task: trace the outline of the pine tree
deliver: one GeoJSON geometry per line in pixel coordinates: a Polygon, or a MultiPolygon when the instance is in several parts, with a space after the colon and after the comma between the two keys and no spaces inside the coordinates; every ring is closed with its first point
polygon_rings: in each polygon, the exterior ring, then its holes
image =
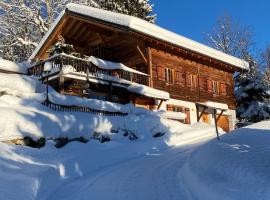
{"type": "Polygon", "coordinates": [[[217,24],[213,29],[212,33],[207,34],[208,39],[207,40],[209,45],[217,49],[226,53],[240,58],[248,62],[250,66],[250,70],[246,72],[235,73],[235,94],[237,105],[237,115],[240,120],[254,122],[270,118],[269,100],[269,87],[265,80],[262,78],[263,76],[259,69],[260,63],[254,58],[255,56],[251,53],[254,46],[252,40],[252,33],[249,28],[243,27],[233,22],[229,16],[226,15],[218,19],[217,24]]]}
{"type": "Polygon", "coordinates": [[[237,102],[237,115],[239,119],[243,121],[256,122],[270,118],[270,107],[269,100],[270,96],[269,91],[269,86],[264,80],[261,73],[258,69],[257,63],[254,60],[248,53],[245,59],[249,62],[250,66],[250,71],[240,74],[236,75],[235,95],[237,102]]]}
{"type": "Polygon", "coordinates": [[[46,33],[53,22],[59,14],[64,8],[66,4],[72,2],[105,9],[139,17],[154,23],[155,15],[151,15],[153,6],[149,2],[149,0],[33,0],[29,1],[23,0],[0,0],[0,57],[18,62],[28,59],[28,58],[41,39],[46,33]]]}

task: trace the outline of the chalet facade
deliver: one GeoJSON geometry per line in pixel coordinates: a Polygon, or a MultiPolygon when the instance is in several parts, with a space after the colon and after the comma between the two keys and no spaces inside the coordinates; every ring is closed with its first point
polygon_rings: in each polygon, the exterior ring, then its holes
{"type": "Polygon", "coordinates": [[[47,70],[47,82],[62,93],[89,98],[94,98],[121,103],[131,103],[150,109],[161,109],[178,112],[184,112],[187,116],[183,122],[188,124],[200,121],[211,124],[215,122],[226,131],[232,130],[236,121],[233,75],[236,71],[248,70],[248,64],[244,61],[213,49],[204,45],[188,39],[138,18],[75,4],[68,4],[66,8],[57,19],[30,58],[31,62],[36,64],[29,70],[29,74],[38,75],[47,70]],[[66,43],[73,46],[75,53],[68,55],[65,51],[55,55],[50,55],[49,51],[60,39],[66,43]],[[44,69],[49,65],[49,70],[44,69]]]}

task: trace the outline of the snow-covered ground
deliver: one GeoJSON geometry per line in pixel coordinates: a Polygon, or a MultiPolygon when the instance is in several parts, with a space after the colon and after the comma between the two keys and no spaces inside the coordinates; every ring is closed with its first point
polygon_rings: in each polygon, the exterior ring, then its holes
{"type": "Polygon", "coordinates": [[[0,199],[14,200],[35,199],[118,199],[156,199],[168,200],[176,199],[270,199],[269,155],[270,121],[262,122],[222,136],[220,141],[215,139],[215,128],[204,124],[187,125],[168,119],[172,117],[172,113],[161,111],[154,112],[135,107],[131,104],[123,105],[97,100],[89,100],[57,94],[51,87],[48,95],[52,102],[64,105],[76,105],[89,107],[94,109],[128,113],[128,115],[123,117],[103,116],[93,114],[74,112],[56,112],[40,104],[46,99],[45,87],[37,80],[28,76],[0,73],[0,141],[22,138],[28,136],[34,139],[44,138],[48,141],[43,148],[37,149],[28,147],[11,145],[0,142],[0,199]],[[82,137],[89,139],[88,143],[72,142],[59,149],[55,147],[53,140],[60,137],[75,138],[82,137]],[[97,133],[111,137],[111,142],[102,143],[92,138],[97,133]],[[128,137],[124,137],[126,132],[133,132],[139,139],[131,141],[128,137]],[[155,134],[164,135],[154,139],[155,134]]]}
{"type": "MultiPolygon", "coordinates": [[[[269,159],[270,153],[269,143],[270,135],[270,122],[268,121],[235,131],[235,133],[223,135],[220,141],[216,140],[213,135],[203,139],[203,134],[194,133],[193,138],[198,141],[189,140],[183,135],[179,137],[188,143],[168,144],[162,137],[157,139],[131,141],[122,139],[120,135],[115,140],[108,143],[102,144],[92,139],[86,144],[75,142],[71,143],[60,149],[55,148],[52,143],[48,143],[45,147],[38,150],[26,147],[9,145],[0,143],[0,194],[5,199],[50,199],[54,200],[65,199],[128,199],[132,200],[141,199],[169,200],[178,199],[237,199],[258,199],[270,199],[270,182],[269,169],[270,163],[269,159]]],[[[204,125],[194,125],[203,130],[204,125]]]]}

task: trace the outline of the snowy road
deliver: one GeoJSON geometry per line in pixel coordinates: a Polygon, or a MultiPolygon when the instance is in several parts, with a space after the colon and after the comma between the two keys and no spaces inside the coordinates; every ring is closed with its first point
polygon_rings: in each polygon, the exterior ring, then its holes
{"type": "Polygon", "coordinates": [[[152,199],[157,200],[161,199],[164,200],[168,199],[172,200],[177,199],[186,199],[183,195],[183,189],[177,175],[179,170],[194,148],[195,147],[189,148],[176,148],[163,151],[159,153],[147,154],[145,156],[122,163],[111,167],[107,167],[91,173],[92,174],[86,174],[82,177],[63,185],[54,193],[50,195],[49,199],[97,199],[101,200],[105,199],[116,200],[122,200],[120,199],[130,200],[145,199],[150,200],[152,199]]]}

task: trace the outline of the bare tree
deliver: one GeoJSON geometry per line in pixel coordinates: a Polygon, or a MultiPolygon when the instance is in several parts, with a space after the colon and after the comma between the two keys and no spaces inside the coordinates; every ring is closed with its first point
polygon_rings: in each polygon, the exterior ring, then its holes
{"type": "Polygon", "coordinates": [[[0,0],[0,57],[11,60],[20,61],[27,59],[33,50],[38,44],[42,37],[44,36],[55,19],[64,8],[66,4],[72,2],[97,7],[122,13],[137,16],[152,22],[154,21],[156,15],[149,15],[152,11],[152,6],[148,0],[86,0],[0,0]]]}
{"type": "Polygon", "coordinates": [[[266,84],[270,85],[270,43],[263,51],[261,57],[261,63],[262,67],[264,70],[263,78],[266,84]]]}
{"type": "Polygon", "coordinates": [[[243,27],[239,25],[240,24],[234,22],[228,14],[226,14],[218,18],[216,24],[211,32],[206,34],[206,43],[216,49],[228,54],[241,58],[245,59],[251,50],[254,44],[252,40],[252,34],[253,36],[251,29],[248,27],[243,27]]]}
{"type": "MultiPolygon", "coordinates": [[[[241,120],[248,121],[256,122],[262,120],[270,118],[269,94],[269,86],[265,82],[262,77],[261,71],[259,69],[260,63],[255,55],[255,45],[252,39],[252,32],[250,28],[241,26],[233,21],[228,15],[224,15],[218,19],[216,24],[212,32],[207,34],[207,43],[214,48],[223,52],[240,58],[246,60],[249,64],[251,70],[244,72],[235,74],[235,95],[237,103],[237,115],[241,120]]],[[[267,56],[270,62],[270,50],[267,56]]]]}

